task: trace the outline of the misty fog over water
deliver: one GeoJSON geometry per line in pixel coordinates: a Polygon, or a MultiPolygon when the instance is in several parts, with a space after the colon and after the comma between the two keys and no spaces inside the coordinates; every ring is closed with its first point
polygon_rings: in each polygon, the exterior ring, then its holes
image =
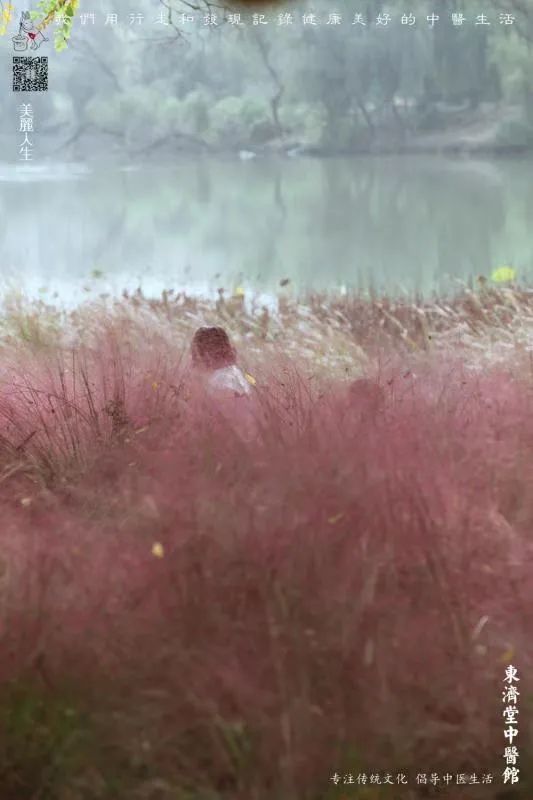
{"type": "Polygon", "coordinates": [[[77,12],[67,50],[55,52],[53,24],[38,52],[49,59],[49,90],[15,93],[11,87],[12,30],[0,39],[0,225],[1,233],[0,278],[4,287],[21,286],[33,296],[49,297],[57,291],[62,301],[140,286],[151,294],[164,288],[215,293],[219,287],[271,294],[287,278],[293,290],[371,288],[391,293],[448,291],[502,266],[513,266],[519,280],[530,276],[530,210],[533,206],[533,58],[529,44],[533,31],[533,19],[527,7],[503,0],[471,0],[463,23],[456,24],[460,3],[442,3],[436,16],[431,0],[368,1],[357,25],[351,5],[339,3],[340,24],[330,25],[332,8],[323,0],[265,9],[265,24],[255,25],[245,13],[240,27],[229,23],[229,10],[218,9],[218,26],[205,27],[201,19],[209,7],[201,1],[193,23],[180,23],[180,12],[192,10],[176,0],[174,25],[155,23],[164,8],[154,0],[144,5],[133,25],[127,0],[99,0],[95,7],[77,12]],[[19,103],[33,104],[32,161],[19,160],[19,103]],[[105,24],[109,13],[117,14],[118,24],[105,24]],[[406,10],[417,23],[402,24],[406,10]],[[488,24],[475,23],[481,14],[488,24]]]}
{"type": "Polygon", "coordinates": [[[395,293],[455,289],[460,282],[511,263],[521,278],[528,274],[531,253],[530,210],[533,206],[533,164],[526,160],[461,162],[442,158],[397,156],[380,158],[272,158],[241,161],[237,158],[178,159],[167,165],[120,168],[65,164],[1,165],[0,170],[0,227],[2,235],[2,278],[4,287],[18,286],[34,296],[49,297],[56,291],[69,303],[76,297],[140,286],[150,294],[166,288],[214,293],[220,286],[231,292],[237,285],[258,293],[275,293],[281,279],[289,278],[296,290],[373,287],[395,293]]]}

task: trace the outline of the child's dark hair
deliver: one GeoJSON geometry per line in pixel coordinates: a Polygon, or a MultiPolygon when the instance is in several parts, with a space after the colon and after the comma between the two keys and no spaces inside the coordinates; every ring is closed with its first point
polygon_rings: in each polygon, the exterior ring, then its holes
{"type": "Polygon", "coordinates": [[[205,369],[217,369],[232,365],[236,363],[236,352],[229,339],[227,332],[221,327],[201,327],[195,333],[192,341],[191,348],[192,362],[195,367],[201,367],[205,369]]]}

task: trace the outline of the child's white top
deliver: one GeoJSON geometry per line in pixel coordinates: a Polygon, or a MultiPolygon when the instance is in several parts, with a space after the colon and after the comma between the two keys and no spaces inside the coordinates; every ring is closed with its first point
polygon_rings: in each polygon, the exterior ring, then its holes
{"type": "Polygon", "coordinates": [[[208,389],[212,392],[224,391],[233,393],[238,396],[246,396],[250,394],[250,386],[244,375],[236,365],[233,365],[215,370],[209,377],[207,383],[208,389]]]}

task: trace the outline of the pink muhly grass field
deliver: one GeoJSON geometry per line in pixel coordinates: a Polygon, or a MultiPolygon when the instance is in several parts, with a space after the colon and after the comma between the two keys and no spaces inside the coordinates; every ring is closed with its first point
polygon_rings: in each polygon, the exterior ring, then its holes
{"type": "MultiPolygon", "coordinates": [[[[533,426],[531,381],[499,369],[480,374],[449,358],[380,371],[381,401],[373,390],[350,392],[339,382],[316,385],[296,361],[256,363],[253,408],[255,423],[243,437],[241,410],[219,417],[187,381],[186,360],[156,343],[135,350],[110,337],[95,349],[24,354],[0,365],[5,388],[0,403],[2,466],[0,489],[0,708],[11,708],[9,734],[0,734],[0,785],[8,786],[1,798],[151,797],[149,786],[165,786],[169,799],[310,800],[339,797],[418,797],[414,783],[417,772],[494,773],[494,786],[464,787],[464,797],[499,797],[505,743],[501,696],[505,666],[513,662],[523,677],[519,744],[525,776],[533,707],[526,677],[533,667],[533,491],[533,426]],[[67,736],[62,765],[50,772],[50,755],[31,727],[21,735],[12,712],[13,687],[22,686],[51,703],[63,698],[80,726],[67,736]],[[334,773],[409,773],[411,790],[368,787],[365,795],[331,782],[334,773]],[[79,731],[94,732],[86,742],[79,731]]],[[[523,779],[516,797],[530,797],[533,786],[523,779]]]]}

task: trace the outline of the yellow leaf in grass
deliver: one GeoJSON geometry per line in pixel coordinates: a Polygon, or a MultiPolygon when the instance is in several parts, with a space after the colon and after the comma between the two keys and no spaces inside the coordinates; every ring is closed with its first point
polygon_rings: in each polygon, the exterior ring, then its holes
{"type": "Polygon", "coordinates": [[[515,269],[509,266],[503,266],[493,270],[491,277],[492,281],[499,283],[504,282],[509,282],[514,280],[516,276],[516,273],[515,269]]]}
{"type": "Polygon", "coordinates": [[[509,645],[507,650],[503,653],[500,659],[501,663],[507,664],[511,663],[512,659],[513,659],[515,654],[515,650],[513,645],[509,645]]]}
{"type": "Polygon", "coordinates": [[[153,544],[152,549],[152,553],[155,557],[159,558],[163,558],[164,556],[164,549],[162,544],[158,542],[157,542],[153,544]]]}

